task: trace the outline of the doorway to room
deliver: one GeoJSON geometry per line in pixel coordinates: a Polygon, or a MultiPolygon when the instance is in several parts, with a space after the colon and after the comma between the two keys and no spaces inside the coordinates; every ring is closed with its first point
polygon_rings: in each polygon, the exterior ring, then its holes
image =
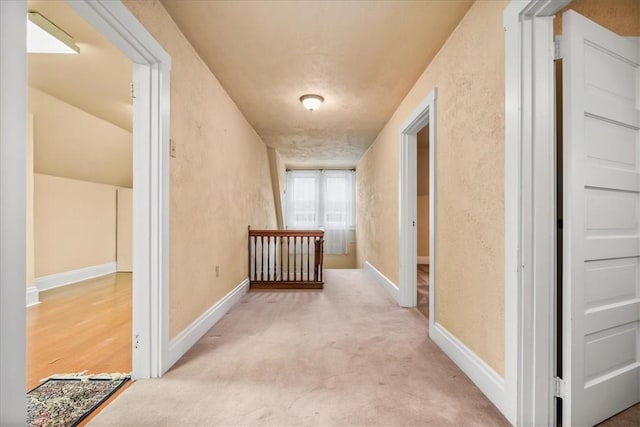
{"type": "MultiPolygon", "coordinates": [[[[168,304],[169,166],[169,91],[171,58],[153,37],[121,2],[96,0],[91,2],[75,2],[67,3],[134,63],[133,81],[135,89],[133,163],[135,193],[133,199],[133,265],[136,272],[132,288],[132,328],[133,332],[132,371],[136,378],[158,377],[170,367],[168,329],[168,304]]],[[[0,244],[3,256],[0,262],[3,297],[0,301],[0,328],[3,335],[1,374],[3,380],[0,386],[3,398],[0,410],[4,420],[24,420],[24,394],[26,374],[25,350],[26,346],[25,290],[26,240],[25,224],[26,210],[26,163],[25,159],[27,76],[25,48],[27,4],[22,2],[0,2],[2,11],[2,26],[13,33],[11,38],[2,37],[0,53],[2,68],[0,79],[4,100],[9,99],[17,108],[2,108],[0,112],[2,153],[0,204],[2,208],[0,244]]]]}
{"type": "Polygon", "coordinates": [[[40,46],[29,43],[28,64],[27,213],[27,304],[27,390],[32,389],[50,375],[85,372],[89,374],[108,372],[129,373],[132,369],[132,270],[133,102],[131,96],[133,63],[66,3],[31,0],[28,5],[33,21],[46,20],[72,36],[79,53],[41,52],[40,46]],[[62,75],[73,75],[74,79],[58,79],[62,75]]]}
{"type": "Polygon", "coordinates": [[[417,302],[416,307],[427,319],[429,315],[429,203],[429,124],[417,132],[417,154],[416,158],[417,164],[416,174],[417,182],[417,200],[416,204],[417,208],[416,222],[417,244],[417,302]]]}
{"type": "Polygon", "coordinates": [[[400,132],[400,162],[399,166],[400,198],[399,220],[400,224],[399,244],[400,248],[400,265],[398,303],[404,307],[416,307],[420,303],[422,309],[428,315],[430,327],[434,325],[435,313],[436,288],[434,279],[435,271],[435,241],[436,219],[435,211],[436,197],[435,185],[436,107],[437,88],[434,88],[407,119],[400,132]],[[421,275],[427,282],[418,288],[418,268],[428,273],[421,275]],[[428,262],[428,270],[423,266],[417,267],[419,262],[428,262]]]}

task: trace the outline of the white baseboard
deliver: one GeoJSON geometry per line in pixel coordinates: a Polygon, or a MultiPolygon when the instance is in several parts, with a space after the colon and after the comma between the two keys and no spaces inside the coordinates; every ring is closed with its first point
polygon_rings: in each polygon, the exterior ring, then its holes
{"type": "Polygon", "coordinates": [[[389,294],[395,301],[399,303],[400,295],[399,288],[371,264],[367,260],[364,263],[364,269],[370,273],[376,280],[389,294]]]}
{"type": "Polygon", "coordinates": [[[34,305],[39,304],[39,292],[37,287],[36,286],[26,287],[26,306],[28,307],[34,305]]]}
{"type": "Polygon", "coordinates": [[[167,363],[164,369],[165,372],[173,365],[212,327],[245,295],[249,288],[249,280],[246,279],[216,303],[207,310],[174,338],[170,341],[168,352],[167,363]]]}
{"type": "Polygon", "coordinates": [[[40,292],[85,280],[98,277],[116,272],[116,262],[110,262],[104,264],[92,266],[70,271],[39,277],[34,280],[34,284],[40,292]]]}
{"type": "Polygon", "coordinates": [[[430,337],[443,351],[475,384],[500,411],[507,416],[507,399],[504,379],[498,375],[495,371],[439,323],[431,324],[429,333],[430,337]]]}
{"type": "Polygon", "coordinates": [[[428,265],[430,263],[429,260],[429,256],[417,256],[417,264],[424,265],[424,264],[428,265]]]}

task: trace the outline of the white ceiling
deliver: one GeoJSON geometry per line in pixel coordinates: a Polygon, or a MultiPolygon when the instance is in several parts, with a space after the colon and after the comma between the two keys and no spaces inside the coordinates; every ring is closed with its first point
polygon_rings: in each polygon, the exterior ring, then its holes
{"type": "MultiPolygon", "coordinates": [[[[288,167],[354,167],[357,162],[471,5],[474,0],[373,1],[227,1],[161,0],[180,28],[267,145],[276,148],[288,167]],[[305,93],[321,94],[326,100],[319,111],[305,111],[298,100],[305,93]]],[[[29,54],[29,85],[131,132],[132,106],[130,96],[132,63],[62,1],[30,0],[29,9],[38,11],[74,37],[81,49],[81,55],[29,54]]]]}
{"type": "Polygon", "coordinates": [[[161,0],[180,28],[267,145],[275,147],[289,167],[319,166],[323,167],[354,166],[469,8],[474,0],[384,1],[218,1],[161,0]],[[327,100],[319,110],[311,113],[303,109],[298,99],[305,93],[319,94],[327,100]]]}

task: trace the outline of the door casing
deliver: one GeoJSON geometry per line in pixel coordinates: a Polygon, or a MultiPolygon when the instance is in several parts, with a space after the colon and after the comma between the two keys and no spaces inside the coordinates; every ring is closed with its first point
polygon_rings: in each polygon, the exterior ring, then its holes
{"type": "Polygon", "coordinates": [[[417,230],[416,226],[417,218],[417,133],[429,124],[429,250],[430,258],[429,291],[429,323],[433,322],[436,316],[435,307],[435,301],[437,297],[435,281],[436,255],[435,245],[436,205],[437,201],[436,192],[436,161],[435,157],[436,149],[436,110],[437,88],[434,88],[410,115],[400,129],[400,163],[399,167],[400,175],[399,179],[400,185],[399,194],[400,198],[399,215],[400,272],[399,276],[399,304],[404,307],[415,307],[417,303],[417,230]]]}
{"type": "Polygon", "coordinates": [[[505,39],[505,293],[506,348],[505,371],[511,410],[508,418],[518,425],[552,425],[554,420],[553,398],[554,394],[553,367],[555,344],[554,316],[555,262],[555,98],[553,24],[553,16],[571,1],[567,0],[519,1],[513,0],[504,11],[505,39]]]}
{"type": "Polygon", "coordinates": [[[97,0],[93,1],[68,1],[69,5],[134,63],[133,82],[134,92],[133,147],[133,305],[132,375],[137,378],[159,377],[167,370],[168,350],[169,212],[169,80],[171,59],[168,54],[126,7],[119,1],[97,0]]]}
{"type": "MultiPolygon", "coordinates": [[[[134,62],[134,145],[133,161],[134,175],[133,252],[134,262],[133,297],[133,375],[138,378],[158,377],[168,369],[168,359],[169,197],[169,78],[171,58],[144,27],[119,0],[69,1],[72,8],[134,62]]],[[[16,142],[25,140],[27,83],[26,60],[26,1],[2,2],[0,61],[3,65],[0,81],[2,96],[0,144],[0,284],[2,291],[0,302],[0,329],[2,343],[0,420],[4,423],[22,423],[26,415],[24,396],[26,376],[25,258],[25,221],[26,168],[24,144],[16,142]]]]}

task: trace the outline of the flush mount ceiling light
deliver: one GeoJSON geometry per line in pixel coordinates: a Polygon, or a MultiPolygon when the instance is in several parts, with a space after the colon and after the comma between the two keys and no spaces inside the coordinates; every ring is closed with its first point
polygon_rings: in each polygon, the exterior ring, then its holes
{"type": "Polygon", "coordinates": [[[71,36],[39,13],[29,11],[27,17],[27,53],[53,53],[78,54],[80,50],[71,36]]]}
{"type": "Polygon", "coordinates": [[[307,110],[312,111],[318,110],[320,106],[325,99],[321,96],[313,94],[307,94],[300,97],[300,101],[307,110]]]}

